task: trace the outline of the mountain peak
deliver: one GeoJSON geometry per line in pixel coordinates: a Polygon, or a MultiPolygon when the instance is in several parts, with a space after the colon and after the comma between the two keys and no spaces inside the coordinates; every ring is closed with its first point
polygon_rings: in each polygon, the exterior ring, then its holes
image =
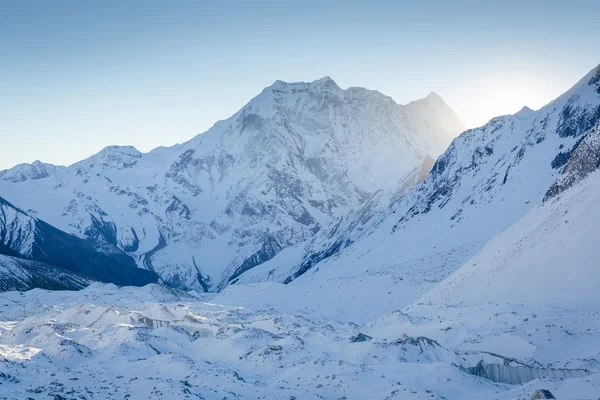
{"type": "Polygon", "coordinates": [[[127,145],[111,145],[107,146],[98,152],[94,157],[113,157],[117,156],[119,157],[123,156],[137,158],[141,158],[142,153],[133,146],[127,145]]]}
{"type": "Polygon", "coordinates": [[[31,179],[40,179],[45,178],[66,167],[53,165],[37,160],[30,164],[26,163],[19,164],[7,170],[0,171],[0,179],[15,182],[20,182],[31,179]]]}
{"type": "Polygon", "coordinates": [[[100,153],[105,152],[117,152],[130,155],[137,155],[141,154],[134,146],[128,145],[109,145],[111,146],[107,146],[100,151],[100,153]]]}
{"type": "Polygon", "coordinates": [[[340,89],[339,87],[331,77],[326,76],[311,82],[288,82],[280,80],[277,80],[270,86],[266,89],[283,90],[287,88],[296,88],[300,87],[307,88],[320,89],[327,88],[336,89],[340,89]]]}
{"type": "Polygon", "coordinates": [[[440,95],[439,95],[435,92],[432,91],[425,97],[411,102],[407,105],[424,105],[443,106],[447,106],[447,104],[440,95]]]}
{"type": "Polygon", "coordinates": [[[290,83],[279,81],[266,88],[232,116],[187,143],[147,155],[130,146],[109,146],[93,156],[70,167],[64,178],[45,185],[44,194],[57,208],[46,211],[46,200],[31,195],[31,185],[12,193],[26,208],[36,211],[40,217],[49,216],[56,225],[68,227],[78,234],[92,238],[98,245],[115,244],[128,252],[148,255],[139,259],[139,267],[158,271],[164,281],[180,287],[219,290],[245,271],[268,261],[283,249],[309,239],[321,228],[364,202],[377,191],[393,192],[404,177],[422,169],[427,157],[433,159],[443,152],[462,128],[450,109],[425,100],[421,105],[407,107],[376,91],[357,88],[341,89],[327,76],[311,82],[290,83]],[[200,269],[194,262],[202,259],[211,260],[200,269]]]}
{"type": "Polygon", "coordinates": [[[516,113],[515,112],[515,116],[522,118],[527,118],[534,114],[536,112],[527,106],[524,106],[521,110],[516,113]]]}
{"type": "Polygon", "coordinates": [[[442,97],[438,94],[436,92],[432,91],[425,97],[430,100],[443,101],[442,97]]]}
{"type": "Polygon", "coordinates": [[[127,145],[123,146],[117,145],[112,145],[104,148],[94,155],[87,159],[75,164],[76,165],[94,165],[98,164],[105,168],[115,168],[119,169],[124,168],[129,168],[136,164],[138,160],[142,157],[142,153],[134,147],[127,145]]]}
{"type": "Polygon", "coordinates": [[[321,85],[337,85],[333,79],[329,76],[325,76],[312,82],[310,84],[314,86],[321,85]]]}
{"type": "Polygon", "coordinates": [[[423,100],[424,100],[433,105],[434,105],[442,107],[448,107],[446,102],[445,101],[440,95],[435,92],[431,91],[423,100]]]}

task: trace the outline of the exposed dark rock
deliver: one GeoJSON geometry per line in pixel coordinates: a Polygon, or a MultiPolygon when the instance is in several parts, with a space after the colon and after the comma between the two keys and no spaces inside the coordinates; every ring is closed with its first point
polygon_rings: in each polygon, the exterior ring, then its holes
{"type": "Polygon", "coordinates": [[[187,220],[191,220],[191,212],[188,206],[183,203],[180,199],[173,195],[172,197],[172,201],[166,210],[166,213],[171,219],[179,217],[187,220]]]}
{"type": "Polygon", "coordinates": [[[337,241],[326,249],[322,251],[312,254],[306,258],[297,270],[292,276],[289,276],[284,280],[284,284],[288,284],[292,282],[292,281],[305,273],[318,263],[321,261],[338,253],[344,248],[353,243],[347,239],[345,240],[337,241]]]}
{"type": "Polygon", "coordinates": [[[545,201],[559,194],[572,186],[600,167],[600,124],[595,129],[584,137],[570,152],[570,156],[563,169],[562,174],[552,185],[545,194],[544,201],[545,201]]]}
{"type": "Polygon", "coordinates": [[[267,235],[263,243],[262,247],[243,262],[234,272],[227,282],[231,282],[247,271],[271,259],[281,251],[282,247],[274,237],[267,235]]]}
{"type": "Polygon", "coordinates": [[[359,333],[359,334],[351,338],[350,341],[354,343],[364,342],[372,340],[372,337],[368,335],[361,333],[359,333]]]}
{"type": "Polygon", "coordinates": [[[571,158],[573,154],[580,144],[583,139],[583,138],[579,140],[578,140],[574,146],[569,150],[565,152],[561,152],[555,157],[551,163],[551,168],[556,169],[563,167],[571,158]]]}
{"type": "Polygon", "coordinates": [[[91,223],[84,232],[86,236],[95,241],[99,241],[101,239],[114,246],[118,245],[117,244],[117,231],[115,223],[111,221],[105,221],[102,217],[107,217],[106,213],[96,207],[96,212],[99,217],[98,219],[93,213],[89,214],[91,219],[91,223]]]}
{"type": "Polygon", "coordinates": [[[151,250],[148,252],[144,254],[144,262],[143,260],[144,266],[149,270],[154,272],[154,268],[152,264],[152,258],[157,252],[166,247],[166,240],[163,234],[159,230],[159,241],[157,245],[151,250]]]}
{"type": "Polygon", "coordinates": [[[580,106],[574,106],[570,103],[578,99],[574,97],[571,102],[564,107],[560,115],[560,121],[556,131],[560,137],[576,137],[588,131],[600,121],[600,106],[593,108],[583,108],[580,106]]]}
{"type": "Polygon", "coordinates": [[[592,77],[589,82],[589,85],[594,86],[596,86],[596,90],[600,95],[600,66],[596,71],[594,75],[592,77]]]}
{"type": "Polygon", "coordinates": [[[131,243],[126,244],[122,244],[122,247],[124,251],[129,252],[136,252],[139,248],[139,239],[137,233],[133,227],[131,227],[131,231],[133,236],[133,241],[132,239],[131,243]]]}
{"type": "MultiPolygon", "coordinates": [[[[40,262],[38,264],[30,263],[22,264],[23,268],[29,271],[36,271],[41,275],[30,280],[28,285],[37,285],[48,288],[79,288],[92,280],[114,283],[118,285],[143,285],[157,281],[157,276],[150,272],[139,269],[131,258],[110,243],[102,251],[98,251],[91,242],[66,233],[40,220],[34,218],[5,200],[0,198],[0,240],[3,244],[3,254],[14,256],[18,253],[28,260],[40,262]],[[21,223],[15,226],[7,226],[5,210],[9,208],[18,215],[21,223]],[[61,284],[57,279],[49,276],[53,269],[48,266],[57,267],[55,276],[65,277],[70,271],[75,273],[72,279],[65,279],[65,284],[61,284]],[[31,247],[26,254],[21,253],[21,244],[25,237],[31,241],[31,247]],[[81,276],[91,277],[86,279],[81,276]]],[[[111,237],[113,225],[103,224],[96,219],[97,223],[96,228],[99,235],[111,237]]]]}
{"type": "Polygon", "coordinates": [[[531,400],[542,399],[555,399],[554,395],[548,390],[546,389],[539,389],[534,392],[531,397],[531,400]]]}
{"type": "Polygon", "coordinates": [[[202,189],[194,183],[186,172],[188,167],[198,166],[202,161],[196,158],[195,157],[195,151],[191,149],[188,149],[180,155],[180,157],[170,167],[165,176],[188,190],[192,195],[196,196],[202,193],[202,189]]]}

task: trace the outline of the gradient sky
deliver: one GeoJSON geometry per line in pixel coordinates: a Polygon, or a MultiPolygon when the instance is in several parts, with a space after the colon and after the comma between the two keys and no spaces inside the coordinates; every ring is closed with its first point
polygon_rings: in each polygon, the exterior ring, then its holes
{"type": "Polygon", "coordinates": [[[35,160],[67,165],[96,153],[108,144],[130,144],[145,152],[157,146],[183,142],[228,117],[275,80],[310,81],[329,75],[342,87],[361,86],[381,91],[404,104],[434,91],[441,95],[468,127],[480,126],[494,116],[516,112],[525,104],[535,109],[556,98],[600,62],[599,44],[600,32],[600,1],[352,1],[132,1],[0,0],[0,169],[35,160]]]}

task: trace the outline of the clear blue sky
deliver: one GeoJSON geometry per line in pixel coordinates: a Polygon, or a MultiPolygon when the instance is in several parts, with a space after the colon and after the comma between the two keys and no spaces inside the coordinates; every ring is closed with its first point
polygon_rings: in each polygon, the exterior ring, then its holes
{"type": "Polygon", "coordinates": [[[86,157],[111,144],[131,144],[144,151],[185,141],[209,128],[217,120],[227,118],[274,80],[311,81],[329,74],[341,87],[358,86],[376,89],[393,97],[398,103],[406,103],[434,91],[441,95],[469,127],[479,126],[495,115],[517,112],[525,104],[536,109],[564,91],[600,62],[600,1],[319,1],[121,1],[0,0],[0,169],[37,159],[58,164],[69,164],[86,157]]]}

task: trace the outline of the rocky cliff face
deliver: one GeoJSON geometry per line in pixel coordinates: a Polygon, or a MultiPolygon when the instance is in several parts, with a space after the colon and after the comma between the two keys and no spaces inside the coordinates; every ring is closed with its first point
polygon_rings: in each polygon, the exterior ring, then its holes
{"type": "Polygon", "coordinates": [[[162,281],[172,286],[210,290],[221,288],[289,247],[307,241],[330,222],[363,204],[377,191],[394,192],[407,175],[427,168],[464,126],[436,93],[402,107],[381,93],[360,88],[341,89],[329,77],[310,83],[275,82],[230,118],[219,122],[207,132],[183,144],[142,154],[132,147],[109,147],[92,157],[67,168],[46,168],[47,173],[34,176],[20,173],[26,166],[0,174],[0,193],[32,215],[41,217],[62,230],[93,240],[99,249],[115,247],[135,258],[138,266],[159,273],[162,281]]]}

